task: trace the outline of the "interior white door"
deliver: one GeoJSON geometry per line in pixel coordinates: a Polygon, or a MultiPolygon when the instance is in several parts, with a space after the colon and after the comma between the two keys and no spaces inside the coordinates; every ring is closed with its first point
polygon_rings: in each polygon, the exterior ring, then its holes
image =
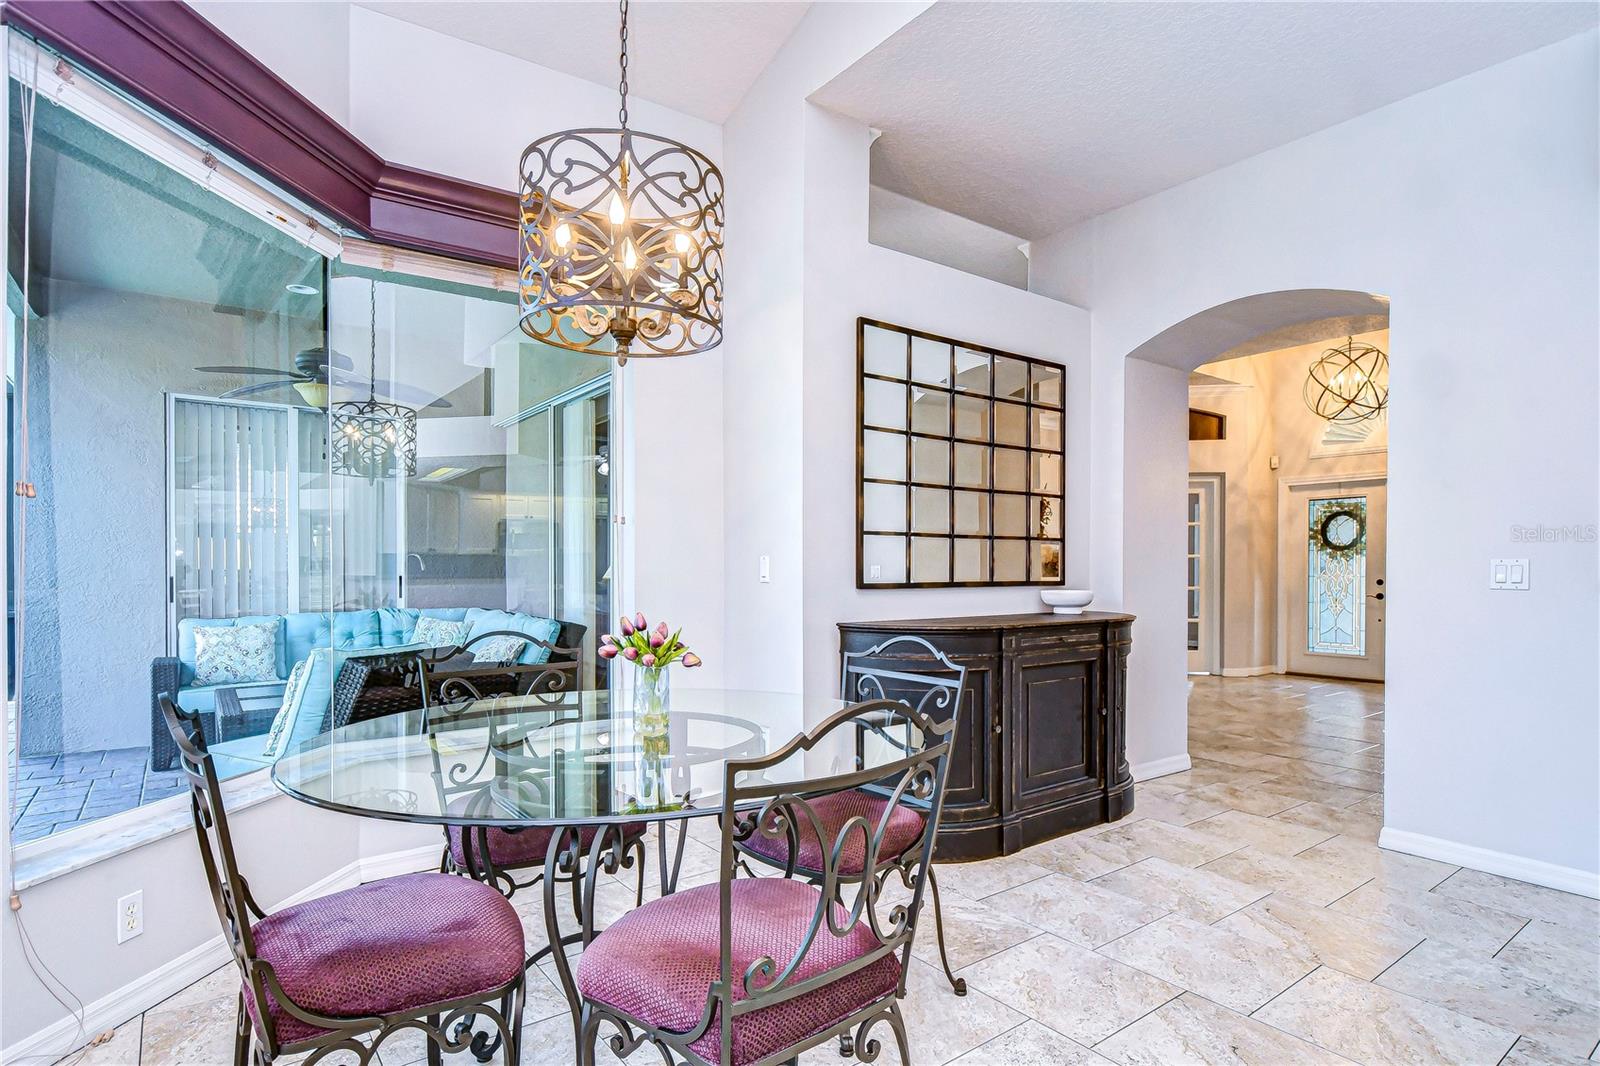
{"type": "Polygon", "coordinates": [[[1186,514],[1186,592],[1188,673],[1220,674],[1220,525],[1218,521],[1218,504],[1220,479],[1216,474],[1190,478],[1186,514]]]}
{"type": "Polygon", "coordinates": [[[1285,511],[1280,517],[1281,549],[1287,586],[1285,628],[1286,665],[1289,672],[1378,681],[1384,680],[1384,622],[1387,604],[1386,571],[1386,481],[1380,478],[1288,486],[1285,511]]]}

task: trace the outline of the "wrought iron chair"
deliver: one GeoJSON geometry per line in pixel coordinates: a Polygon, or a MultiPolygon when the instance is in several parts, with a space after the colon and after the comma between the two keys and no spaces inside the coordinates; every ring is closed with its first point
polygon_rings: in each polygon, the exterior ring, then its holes
{"type": "Polygon", "coordinates": [[[615,1027],[608,1047],[623,1059],[647,1041],[669,1062],[725,1066],[795,1062],[803,1051],[837,1037],[841,1055],[872,1062],[882,1047],[867,1035],[879,1021],[890,1024],[902,1061],[909,1064],[909,1051],[899,1006],[936,834],[954,718],[939,722],[901,701],[879,699],[848,706],[771,755],[725,763],[719,881],[653,900],[622,918],[590,942],[578,966],[580,1063],[594,1066],[601,1023],[615,1027]],[[874,732],[903,730],[904,754],[865,769],[857,757],[854,770],[787,784],[768,781],[764,772],[795,758],[810,762],[827,751],[837,732],[865,726],[874,732]],[[738,878],[736,847],[759,835],[793,840],[799,824],[823,840],[820,885],[789,877],[738,878]],[[844,874],[850,860],[871,871],[889,839],[894,810],[904,803],[917,803],[928,811],[919,840],[904,849],[910,900],[879,914],[881,880],[844,874]],[[881,816],[855,815],[829,835],[817,801],[876,783],[889,789],[881,816]],[[855,887],[847,906],[844,888],[855,887]]]}
{"type": "Polygon", "coordinates": [[[234,1066],[264,1066],[282,1055],[303,1055],[308,1066],[336,1053],[352,1054],[358,1066],[377,1061],[379,1044],[398,1031],[417,1028],[427,1037],[430,1063],[439,1063],[443,1054],[487,1048],[489,1036],[460,1023],[477,1016],[486,1019],[506,1048],[506,1062],[519,1062],[524,988],[522,927],[514,907],[487,885],[429,872],[384,879],[266,914],[254,900],[237,864],[212,756],[208,752],[198,717],[162,696],[159,704],[190,787],[193,818],[203,865],[224,936],[241,971],[235,1034],[234,1066]]]}
{"type": "MultiPolygon", "coordinates": [[[[898,699],[935,718],[954,717],[965,685],[967,667],[955,663],[925,639],[904,634],[890,639],[868,650],[843,654],[841,697],[847,700],[898,699]],[[898,670],[869,665],[887,658],[911,658],[918,664],[914,669],[898,670]]],[[[757,835],[735,844],[745,858],[784,869],[786,876],[798,875],[820,885],[824,877],[821,840],[806,824],[795,825],[793,838],[757,835]]],[[[905,881],[930,812],[924,805],[905,801],[892,809],[884,843],[872,872],[880,890],[889,875],[898,873],[905,881]]],[[[875,783],[820,799],[813,805],[826,832],[835,835],[853,817],[877,818],[890,808],[885,784],[875,783]]],[[[940,898],[933,866],[929,867],[929,886],[933,900],[935,932],[942,966],[956,996],[966,995],[966,980],[954,975],[946,953],[940,898]]],[[[858,754],[868,742],[904,748],[899,739],[868,723],[857,723],[858,754]]],[[[846,861],[837,872],[840,880],[848,884],[863,877],[863,866],[846,861]]]]}
{"type": "MultiPolygon", "coordinates": [[[[452,703],[428,707],[424,729],[434,730],[479,724],[490,732],[487,740],[472,762],[446,763],[437,745],[433,746],[433,774],[442,810],[452,811],[473,822],[493,810],[498,799],[490,784],[515,782],[515,787],[533,798],[535,807],[547,806],[544,800],[562,785],[557,779],[562,759],[547,760],[529,753],[527,741],[552,725],[581,720],[579,710],[560,689],[533,693],[548,710],[550,718],[509,724],[495,716],[493,705],[499,697],[465,697],[452,703]]],[[[544,878],[547,854],[554,830],[547,827],[507,828],[465,823],[445,825],[445,845],[439,872],[464,875],[491,885],[509,898],[519,890],[535,888],[544,878]],[[517,873],[533,871],[526,880],[517,880],[517,873]]],[[[642,823],[623,823],[621,849],[628,865],[638,864],[637,902],[642,902],[645,866],[642,840],[648,827],[642,823]]],[[[571,880],[574,910],[581,920],[581,871],[574,870],[556,880],[571,880]]],[[[471,681],[454,677],[446,691],[461,698],[471,687],[471,681]]],[[[579,833],[581,847],[587,849],[596,835],[596,826],[585,826],[579,833]]]]}
{"type": "Polygon", "coordinates": [[[564,696],[582,688],[582,646],[565,647],[512,631],[495,631],[481,634],[456,647],[418,653],[415,658],[422,708],[495,697],[537,695],[559,704],[564,696]],[[471,657],[475,646],[500,637],[518,638],[547,650],[546,662],[536,664],[475,662],[471,657]]]}

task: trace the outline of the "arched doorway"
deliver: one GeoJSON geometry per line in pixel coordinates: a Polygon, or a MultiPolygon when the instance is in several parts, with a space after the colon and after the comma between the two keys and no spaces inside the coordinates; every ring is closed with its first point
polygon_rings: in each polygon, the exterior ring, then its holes
{"type": "Polygon", "coordinates": [[[1128,354],[1127,526],[1171,521],[1180,550],[1175,560],[1127,559],[1130,605],[1141,615],[1154,603],[1182,602],[1181,625],[1160,629],[1183,640],[1142,649],[1163,659],[1162,671],[1186,673],[1190,775],[1181,783],[1214,782],[1224,788],[1244,774],[1260,775],[1254,805],[1262,816],[1335,818],[1330,812],[1364,804],[1348,820],[1370,815],[1374,839],[1382,818],[1384,632],[1391,575],[1384,568],[1387,478],[1387,412],[1366,420],[1329,421],[1308,406],[1308,375],[1331,347],[1388,352],[1389,301],[1372,293],[1339,289],[1299,289],[1256,294],[1210,307],[1156,334],[1128,354]],[[1186,484],[1144,485],[1153,426],[1134,411],[1151,379],[1173,377],[1142,364],[1179,371],[1187,412],[1160,407],[1168,440],[1181,420],[1188,425],[1186,484]],[[1141,582],[1144,603],[1131,602],[1141,582]]]}

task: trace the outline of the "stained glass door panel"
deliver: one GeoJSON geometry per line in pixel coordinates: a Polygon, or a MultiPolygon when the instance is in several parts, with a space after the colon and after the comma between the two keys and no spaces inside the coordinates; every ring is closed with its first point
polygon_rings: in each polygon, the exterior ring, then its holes
{"type": "Polygon", "coordinates": [[[1383,633],[1387,602],[1384,525],[1386,514],[1386,487],[1382,479],[1294,487],[1282,518],[1287,604],[1284,627],[1288,669],[1292,672],[1375,680],[1383,680],[1383,633]]]}

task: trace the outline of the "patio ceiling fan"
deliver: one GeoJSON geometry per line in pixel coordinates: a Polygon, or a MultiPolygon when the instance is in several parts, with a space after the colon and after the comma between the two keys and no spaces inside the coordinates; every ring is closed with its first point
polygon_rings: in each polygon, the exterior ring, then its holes
{"type": "Polygon", "coordinates": [[[452,406],[447,400],[433,396],[418,388],[384,380],[368,380],[355,374],[350,358],[319,345],[295,353],[293,370],[243,365],[216,365],[195,367],[200,372],[255,376],[268,376],[274,379],[238,387],[221,395],[228,399],[255,396],[292,388],[308,406],[326,410],[331,389],[369,389],[377,394],[415,406],[444,409],[452,406]]]}

